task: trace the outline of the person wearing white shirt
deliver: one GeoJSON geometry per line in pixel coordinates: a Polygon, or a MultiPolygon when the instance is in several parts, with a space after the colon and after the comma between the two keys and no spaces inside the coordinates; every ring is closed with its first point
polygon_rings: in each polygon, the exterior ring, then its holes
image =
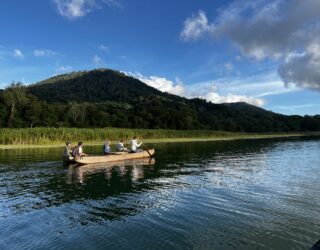
{"type": "Polygon", "coordinates": [[[87,156],[87,154],[83,152],[83,147],[82,149],[83,144],[81,140],[78,144],[79,145],[75,148],[73,153],[74,157],[78,156],[83,157],[83,156],[87,156]]]}
{"type": "Polygon", "coordinates": [[[130,153],[131,152],[135,153],[137,152],[141,152],[142,150],[138,148],[142,145],[142,142],[138,143],[138,141],[135,135],[131,141],[130,153]]]}

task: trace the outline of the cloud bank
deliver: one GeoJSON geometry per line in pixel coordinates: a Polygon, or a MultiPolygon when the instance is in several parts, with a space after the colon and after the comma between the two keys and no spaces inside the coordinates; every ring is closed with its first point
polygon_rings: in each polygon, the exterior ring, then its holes
{"type": "Polygon", "coordinates": [[[295,53],[288,55],[288,56],[284,63],[280,66],[278,70],[279,74],[283,80],[287,85],[292,83],[303,88],[305,88],[320,91],[320,43],[316,42],[310,44],[303,53],[295,53]]]}
{"type": "Polygon", "coordinates": [[[224,96],[220,95],[216,92],[214,91],[210,91],[205,97],[199,96],[206,99],[207,100],[212,102],[213,103],[229,103],[244,102],[255,106],[262,107],[265,103],[264,99],[252,97],[233,94],[229,94],[224,96]]]}
{"type": "Polygon", "coordinates": [[[146,84],[163,92],[165,92],[181,96],[185,96],[185,88],[183,84],[178,80],[180,79],[176,79],[176,83],[163,77],[155,76],[145,76],[139,73],[125,72],[124,71],[125,74],[133,77],[138,79],[146,84]]]}
{"type": "Polygon", "coordinates": [[[204,37],[211,37],[217,39],[229,39],[237,49],[241,52],[242,56],[256,60],[272,59],[279,62],[279,74],[286,84],[292,83],[299,87],[315,90],[319,90],[320,86],[320,75],[317,68],[319,60],[320,32],[320,0],[259,0],[255,1],[235,1],[235,2],[219,12],[215,19],[210,22],[205,12],[201,11],[184,22],[180,36],[183,41],[194,41],[204,37]]]}
{"type": "Polygon", "coordinates": [[[234,94],[235,93],[229,93],[225,95],[220,94],[217,85],[213,83],[195,84],[196,86],[185,85],[178,79],[174,82],[164,77],[154,76],[145,76],[139,73],[123,72],[127,75],[131,76],[138,79],[148,85],[161,91],[189,98],[202,98],[213,103],[226,103],[245,102],[257,106],[262,107],[266,102],[261,98],[250,96],[234,94]]]}

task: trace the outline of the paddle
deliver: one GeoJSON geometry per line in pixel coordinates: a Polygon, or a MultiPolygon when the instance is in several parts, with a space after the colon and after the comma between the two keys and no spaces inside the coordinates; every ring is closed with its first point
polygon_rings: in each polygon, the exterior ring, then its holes
{"type": "Polygon", "coordinates": [[[140,138],[137,138],[140,140],[141,144],[142,147],[146,150],[150,157],[154,157],[153,156],[149,151],[148,148],[144,145],[145,144],[141,142],[140,138]]]}
{"type": "Polygon", "coordinates": [[[150,157],[154,157],[153,156],[149,151],[147,147],[143,144],[142,143],[143,148],[147,151],[150,157]]]}

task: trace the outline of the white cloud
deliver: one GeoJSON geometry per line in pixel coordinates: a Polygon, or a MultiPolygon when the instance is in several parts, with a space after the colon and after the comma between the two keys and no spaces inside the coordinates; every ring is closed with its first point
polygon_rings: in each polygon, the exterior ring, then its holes
{"type": "Polygon", "coordinates": [[[102,57],[101,59],[98,55],[94,55],[92,60],[93,64],[98,65],[100,65],[104,63],[102,59],[102,57]]]}
{"type": "Polygon", "coordinates": [[[176,83],[175,83],[163,77],[153,76],[143,76],[142,74],[138,73],[133,73],[129,72],[127,74],[136,78],[148,85],[161,91],[173,94],[182,96],[185,94],[185,90],[183,85],[178,78],[176,83]]]}
{"type": "Polygon", "coordinates": [[[189,97],[200,97],[217,103],[226,102],[232,102],[243,101],[258,106],[263,106],[265,102],[264,98],[270,96],[300,91],[301,89],[293,85],[286,87],[278,76],[276,72],[273,71],[269,72],[263,72],[257,75],[248,76],[239,78],[240,77],[230,77],[215,79],[205,82],[194,83],[185,87],[189,97]]]}
{"type": "Polygon", "coordinates": [[[206,96],[203,97],[207,100],[212,102],[213,103],[230,103],[243,102],[256,106],[262,107],[265,103],[264,99],[247,96],[233,94],[229,94],[224,96],[214,91],[210,91],[206,96]]]}
{"type": "Polygon", "coordinates": [[[94,0],[52,0],[56,3],[58,12],[61,15],[70,19],[74,19],[85,16],[87,14],[92,11],[92,10],[96,5],[94,0]]]}
{"type": "Polygon", "coordinates": [[[254,96],[239,94],[237,90],[231,89],[227,89],[218,84],[212,83],[194,84],[186,88],[188,93],[187,98],[202,98],[213,103],[219,103],[217,104],[226,103],[245,102],[252,105],[261,107],[266,103],[263,99],[254,96]]]}
{"type": "Polygon", "coordinates": [[[189,98],[203,98],[213,103],[224,103],[245,102],[257,106],[263,106],[266,102],[261,98],[251,96],[241,95],[230,93],[224,95],[219,93],[219,90],[216,84],[211,83],[188,85],[183,84],[178,78],[174,82],[163,77],[155,76],[145,76],[139,73],[123,72],[126,74],[134,77],[147,84],[148,85],[161,91],[189,98]]]}
{"type": "Polygon", "coordinates": [[[99,47],[99,50],[106,52],[109,52],[109,47],[101,44],[99,47]]]}
{"type": "Polygon", "coordinates": [[[303,53],[292,53],[288,55],[285,61],[279,68],[279,74],[287,85],[292,83],[299,87],[304,88],[320,91],[320,42],[315,41],[309,45],[303,53]]]}
{"type": "Polygon", "coordinates": [[[236,90],[230,91],[232,90],[227,90],[221,91],[221,89],[215,84],[213,83],[208,86],[200,86],[202,85],[195,86],[197,90],[195,91],[194,89],[189,91],[189,98],[193,98],[197,97],[199,98],[203,98],[213,103],[219,103],[217,104],[226,103],[230,103],[243,102],[256,106],[262,107],[265,103],[264,99],[258,97],[246,95],[237,94],[236,90]]]}
{"type": "Polygon", "coordinates": [[[14,57],[16,58],[20,58],[20,59],[24,57],[24,56],[23,52],[19,49],[14,49],[13,54],[14,57]]]}
{"type": "Polygon", "coordinates": [[[58,13],[63,16],[67,18],[72,20],[85,16],[89,13],[93,11],[94,9],[98,9],[101,8],[99,4],[101,3],[109,6],[113,6],[117,7],[122,8],[122,5],[117,1],[119,0],[53,0],[53,1],[56,5],[58,13]]]}
{"type": "Polygon", "coordinates": [[[210,86],[213,82],[223,94],[234,93],[238,95],[252,96],[258,98],[275,95],[299,91],[301,91],[301,89],[293,85],[287,86],[286,88],[276,72],[270,72],[268,73],[261,73],[260,75],[256,75],[238,78],[239,77],[233,77],[235,78],[229,77],[220,79],[216,79],[212,81],[205,83],[199,83],[194,85],[205,86],[210,86]]]}
{"type": "Polygon", "coordinates": [[[213,32],[214,30],[214,25],[209,23],[206,15],[203,11],[199,11],[198,15],[193,15],[192,17],[185,20],[183,29],[181,33],[180,34],[180,38],[185,41],[196,40],[204,36],[213,32]]]}
{"type": "Polygon", "coordinates": [[[266,59],[271,59],[279,64],[278,72],[285,83],[291,83],[295,84],[299,87],[316,90],[320,89],[319,58],[317,52],[320,42],[320,0],[257,0],[255,1],[235,1],[226,8],[219,11],[215,19],[210,23],[206,15],[202,10],[197,16],[190,17],[184,22],[182,31],[180,35],[183,41],[197,40],[205,36],[213,38],[228,38],[241,53],[242,57],[251,58],[258,61],[266,59]]]}
{"type": "Polygon", "coordinates": [[[54,51],[47,49],[36,49],[32,51],[34,52],[33,53],[35,57],[48,57],[57,55],[58,53],[54,51]]]}

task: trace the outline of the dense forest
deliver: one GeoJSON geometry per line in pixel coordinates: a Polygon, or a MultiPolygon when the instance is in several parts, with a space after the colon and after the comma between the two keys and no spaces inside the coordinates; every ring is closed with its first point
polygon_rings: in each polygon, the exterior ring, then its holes
{"type": "Polygon", "coordinates": [[[277,114],[245,103],[223,104],[214,104],[202,99],[189,99],[161,92],[132,77],[116,71],[105,69],[77,72],[56,76],[32,85],[25,86],[20,83],[13,83],[5,89],[0,91],[0,127],[106,127],[170,129],[188,130],[199,129],[250,132],[285,132],[308,131],[320,131],[320,115],[314,116],[289,116],[277,114]]]}

